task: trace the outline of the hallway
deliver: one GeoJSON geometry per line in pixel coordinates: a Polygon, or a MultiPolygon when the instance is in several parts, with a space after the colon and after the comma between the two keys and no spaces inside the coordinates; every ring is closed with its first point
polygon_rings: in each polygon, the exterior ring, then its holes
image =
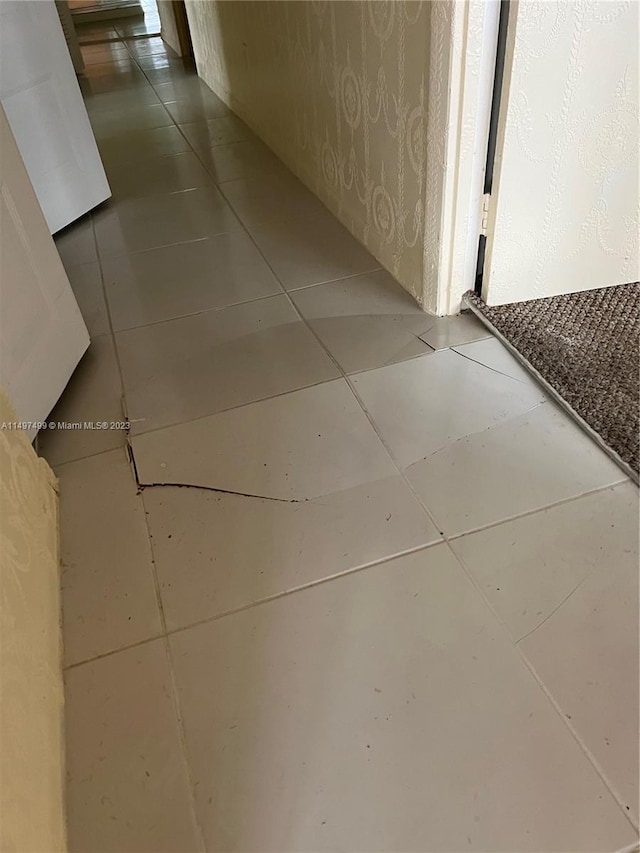
{"type": "Polygon", "coordinates": [[[84,45],[83,93],[114,197],[60,235],[56,242],[93,341],[51,418],[58,423],[107,422],[114,429],[46,431],[38,446],[60,479],[63,568],[69,850],[107,853],[176,851],[339,851],[506,851],[619,851],[637,841],[638,490],[472,316],[437,319],[423,313],[406,292],[224,104],[156,37],[84,45]]]}

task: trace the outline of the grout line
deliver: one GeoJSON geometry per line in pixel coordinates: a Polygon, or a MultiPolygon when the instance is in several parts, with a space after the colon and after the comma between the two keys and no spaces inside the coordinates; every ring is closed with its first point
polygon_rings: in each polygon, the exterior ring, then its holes
{"type": "Polygon", "coordinates": [[[165,637],[165,633],[157,633],[138,641],[104,652],[95,655],[95,656],[73,662],[64,666],[63,670],[65,673],[75,669],[113,656],[122,652],[127,651],[161,640],[165,637]]]}
{"type": "Polygon", "coordinates": [[[191,312],[161,319],[150,322],[118,329],[114,330],[114,334],[118,334],[161,325],[206,314],[211,314],[226,310],[228,308],[235,308],[275,298],[281,298],[283,294],[279,293],[271,293],[253,299],[243,300],[226,305],[220,306],[214,306],[191,312]]]}
{"type": "MultiPolygon", "coordinates": [[[[163,198],[197,192],[197,191],[210,189],[209,183],[213,183],[208,175],[208,183],[171,190],[163,190],[142,196],[132,195],[122,198],[117,198],[112,195],[108,201],[112,200],[117,204],[125,204],[129,202],[134,203],[149,199],[163,198]]],[[[210,236],[220,236],[224,233],[233,233],[224,231],[217,234],[207,235],[182,241],[180,242],[189,243],[198,242],[208,238],[210,236]]],[[[125,255],[134,254],[146,251],[150,251],[155,248],[163,248],[155,246],[138,250],[134,252],[126,252],[125,255]]],[[[161,130],[168,127],[164,125],[156,129],[161,130]]],[[[191,152],[178,152],[175,156],[179,154],[186,154],[191,152]]]]}
{"type": "MultiPolygon", "coordinates": [[[[291,293],[296,293],[331,284],[337,284],[343,282],[348,283],[354,279],[375,275],[380,273],[384,273],[391,276],[389,272],[380,266],[379,267],[346,276],[342,276],[337,278],[333,278],[321,281],[289,288],[285,288],[286,292],[291,293]]],[[[227,183],[231,183],[231,181],[220,182],[222,186],[227,183]]],[[[408,291],[403,291],[411,298],[412,298],[408,291]]],[[[425,313],[424,315],[426,319],[431,316],[425,313]]]]}
{"type": "Polygon", "coordinates": [[[188,624],[169,630],[169,635],[181,633],[211,622],[271,603],[296,594],[385,564],[401,558],[444,545],[443,539],[435,539],[434,541],[423,543],[403,550],[327,576],[313,580],[231,609],[219,613],[213,616],[200,619],[188,624]]]}
{"type": "Polygon", "coordinates": [[[221,234],[217,234],[212,236],[199,237],[177,243],[170,243],[162,246],[136,250],[127,252],[121,255],[120,254],[108,255],[104,258],[107,261],[137,256],[156,251],[163,248],[171,248],[180,245],[190,245],[196,243],[204,242],[209,240],[213,240],[239,232],[226,232],[221,234]]]}
{"type": "MultiPolygon", "coordinates": [[[[112,447],[100,449],[95,452],[86,454],[75,458],[67,459],[57,462],[56,461],[50,462],[46,460],[52,469],[56,470],[63,467],[79,462],[94,458],[101,455],[117,451],[126,450],[126,440],[123,444],[119,444],[112,447]]],[[[122,418],[126,420],[126,417],[122,418]]]]}
{"type": "MultiPolygon", "coordinates": [[[[528,671],[576,742],[614,800],[633,827],[637,829],[626,804],[622,802],[590,750],[582,740],[568,719],[566,714],[535,670],[524,653],[519,640],[515,642],[511,632],[505,621],[499,614],[471,571],[460,556],[455,553],[449,541],[445,539],[447,545],[469,581],[475,589],[483,602],[494,617],[500,629],[528,671]]],[[[585,577],[562,602],[563,605],[586,579],[585,577]]],[[[534,632],[529,632],[528,636],[534,632]]]]}
{"type": "MultiPolygon", "coordinates": [[[[163,628],[161,633],[130,644],[97,655],[68,665],[65,670],[72,669],[163,638],[167,638],[248,610],[259,607],[336,580],[380,566],[397,559],[432,549],[445,544],[441,538],[402,550],[336,573],[312,580],[304,584],[298,585],[230,609],[188,623],[174,628],[167,628],[164,616],[164,609],[161,609],[163,628]]],[[[155,577],[155,558],[153,561],[155,577]]],[[[153,552],[153,545],[151,541],[151,548],[153,552]]]]}
{"type": "Polygon", "coordinates": [[[479,532],[483,532],[508,523],[567,504],[574,501],[580,500],[614,488],[632,480],[628,478],[623,477],[619,480],[603,485],[594,488],[578,494],[569,496],[550,503],[546,504],[473,528],[460,532],[448,535],[448,540],[454,542],[460,539],[474,534],[479,532]]]}
{"type": "MultiPolygon", "coordinates": [[[[438,355],[447,352],[451,352],[460,357],[462,354],[452,347],[446,347],[437,349],[431,346],[418,335],[412,333],[428,350],[428,352],[418,354],[418,356],[414,356],[413,358],[423,355],[438,355]]],[[[356,376],[372,372],[373,370],[377,370],[383,367],[391,367],[400,362],[395,362],[391,361],[386,364],[374,367],[370,367],[349,372],[349,375],[356,376]]],[[[465,356],[468,361],[472,361],[479,366],[514,382],[519,382],[519,380],[505,374],[501,374],[486,365],[468,358],[465,356]]],[[[545,399],[542,399],[531,407],[532,409],[544,402],[549,402],[545,399]]],[[[430,317],[431,315],[424,314],[426,318],[430,317]]],[[[509,419],[505,418],[501,423],[509,419]]],[[[513,415],[512,417],[518,417],[518,415],[513,415]]],[[[424,334],[429,331],[427,328],[424,334]]],[[[478,431],[482,432],[483,430],[478,431]]]]}
{"type": "Polygon", "coordinates": [[[94,219],[92,214],[91,223],[92,233],[100,277],[102,295],[105,307],[110,336],[115,353],[115,357],[120,380],[120,386],[121,396],[124,396],[124,386],[123,377],[119,355],[115,340],[115,336],[111,312],[106,290],[104,273],[97,238],[94,219]]]}
{"type": "MultiPolygon", "coordinates": [[[[149,251],[154,251],[158,249],[167,248],[182,245],[187,245],[226,235],[240,233],[237,231],[231,232],[223,232],[216,234],[173,243],[169,243],[132,252],[126,252],[122,254],[111,254],[102,256],[98,249],[98,258],[107,261],[121,259],[125,259],[131,256],[143,253],[149,251]]],[[[154,198],[152,196],[147,198],[154,198]]]]}
{"type": "Polygon", "coordinates": [[[199,819],[196,795],[196,789],[197,783],[192,771],[192,763],[186,735],[185,727],[175,674],[175,667],[168,635],[164,635],[165,649],[171,685],[172,701],[177,723],[183,763],[189,788],[190,798],[191,815],[201,851],[205,853],[207,849],[203,828],[199,819]]]}
{"type": "Polygon", "coordinates": [[[517,646],[521,659],[528,670],[578,745],[581,749],[617,805],[636,832],[638,831],[638,825],[631,813],[631,808],[620,796],[593,753],[582,739],[562,708],[544,682],[538,675],[533,665],[517,646]]]}
{"type": "MultiPolygon", "coordinates": [[[[140,495],[146,532],[150,551],[154,589],[164,641],[165,651],[171,684],[172,700],[180,739],[181,753],[189,788],[191,817],[198,837],[199,846],[202,851],[206,850],[204,833],[199,820],[195,791],[195,780],[192,773],[191,764],[175,675],[175,670],[167,630],[166,620],[157,573],[153,540],[151,536],[143,497],[140,495]]],[[[97,240],[92,216],[92,228],[99,261],[102,286],[120,377],[123,402],[123,409],[127,409],[124,397],[124,385],[119,355],[113,331],[113,326],[109,304],[107,299],[102,266],[102,259],[97,248],[97,240]]],[[[138,481],[137,470],[129,442],[127,442],[128,453],[136,481],[138,481]]]]}
{"type": "MultiPolygon", "coordinates": [[[[192,772],[190,756],[188,748],[184,723],[175,674],[175,668],[168,633],[166,619],[156,564],[154,545],[150,530],[144,499],[141,494],[140,499],[142,505],[144,521],[151,558],[151,571],[154,585],[154,589],[161,625],[167,663],[171,685],[171,698],[178,728],[182,758],[189,788],[190,798],[191,816],[202,852],[206,850],[203,830],[199,820],[195,793],[196,785],[192,772]]],[[[134,472],[137,480],[137,473],[134,460],[131,459],[134,472]]]]}
{"type": "Polygon", "coordinates": [[[137,439],[163,430],[173,429],[202,420],[224,414],[237,409],[242,409],[255,404],[265,402],[289,395],[297,392],[311,389],[332,382],[339,381],[345,377],[341,376],[336,376],[317,382],[284,391],[265,397],[256,400],[252,400],[207,414],[201,415],[197,417],[175,423],[158,426],[133,434],[130,438],[137,439]]]}
{"type": "MultiPolygon", "coordinates": [[[[373,418],[357,391],[356,387],[350,376],[344,375],[353,395],[361,408],[386,451],[397,471],[432,524],[446,542],[448,540],[443,530],[440,530],[440,525],[421,499],[407,474],[407,469],[403,468],[395,458],[385,439],[384,439],[373,418]]],[[[426,357],[428,357],[433,354],[427,354],[426,357]]]]}
{"type": "MultiPolygon", "coordinates": [[[[120,357],[113,326],[111,311],[107,295],[102,260],[99,250],[93,215],[92,214],[91,219],[92,232],[100,277],[102,293],[110,332],[111,344],[113,349],[120,385],[120,405],[124,420],[128,423],[129,421],[124,390],[124,379],[120,357]]],[[[84,458],[91,456],[99,455],[99,453],[89,454],[84,458]]]]}

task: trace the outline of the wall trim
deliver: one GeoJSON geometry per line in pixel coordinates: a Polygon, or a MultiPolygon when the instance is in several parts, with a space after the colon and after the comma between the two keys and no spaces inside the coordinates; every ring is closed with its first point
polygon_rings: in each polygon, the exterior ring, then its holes
{"type": "Polygon", "coordinates": [[[480,205],[482,198],[499,16],[499,0],[435,0],[431,5],[431,30],[425,206],[426,211],[423,286],[421,303],[427,312],[438,315],[456,314],[460,311],[462,293],[474,287],[480,205]]]}

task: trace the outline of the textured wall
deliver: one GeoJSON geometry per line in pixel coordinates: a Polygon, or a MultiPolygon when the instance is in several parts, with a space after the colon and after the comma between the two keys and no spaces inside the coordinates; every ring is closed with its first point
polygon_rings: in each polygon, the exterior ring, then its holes
{"type": "MultiPolygon", "coordinates": [[[[438,176],[434,171],[430,193],[427,184],[427,109],[430,44],[431,3],[421,0],[400,0],[365,2],[271,2],[203,2],[187,0],[187,10],[199,74],[267,143],[420,302],[423,298],[425,270],[425,196],[432,207],[432,234],[439,226],[438,176]]],[[[430,245],[431,255],[438,256],[438,245],[430,245]]]]}
{"type": "MultiPolygon", "coordinates": [[[[0,429],[0,753],[0,850],[21,853],[57,853],[66,849],[63,798],[63,689],[61,659],[59,555],[56,481],[47,464],[37,457],[25,435],[19,430],[0,429]]],[[[0,423],[16,420],[4,393],[0,390],[0,423]]]]}

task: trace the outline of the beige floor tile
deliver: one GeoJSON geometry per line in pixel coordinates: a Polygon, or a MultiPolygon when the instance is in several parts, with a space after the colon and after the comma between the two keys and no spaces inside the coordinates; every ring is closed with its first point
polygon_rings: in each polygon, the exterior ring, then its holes
{"type": "Polygon", "coordinates": [[[164,487],[145,489],[144,495],[167,627],[173,630],[293,589],[439,540],[439,535],[400,476],[395,476],[298,504],[216,493],[207,490],[164,487]]]}
{"type": "Polygon", "coordinates": [[[102,285],[102,281],[99,262],[95,261],[68,267],[67,272],[70,283],[91,337],[109,333],[110,329],[102,285]]]}
{"type": "MultiPolygon", "coordinates": [[[[81,48],[81,54],[86,57],[99,53],[106,53],[111,54],[113,59],[116,59],[116,54],[125,51],[126,53],[126,48],[121,40],[111,41],[105,42],[103,23],[96,22],[92,25],[80,23],[78,24],[81,48]],[[89,39],[90,36],[96,36],[97,33],[101,36],[100,41],[94,38],[89,39]]],[[[112,39],[117,39],[117,34],[114,30],[107,38],[112,39]]]]}
{"type": "Polygon", "coordinates": [[[144,159],[129,160],[109,163],[107,167],[107,175],[114,199],[129,199],[152,196],[197,188],[212,187],[211,177],[193,152],[182,152],[171,156],[151,157],[147,154],[144,159]]]}
{"type": "Polygon", "coordinates": [[[549,505],[622,480],[626,477],[615,463],[560,409],[549,401],[526,413],[499,423],[483,431],[463,437],[408,468],[406,472],[416,491],[439,525],[449,535],[458,534],[549,505]]]}
{"type": "Polygon", "coordinates": [[[637,491],[632,484],[626,483],[454,540],[452,546],[516,641],[539,627],[595,569],[608,566],[620,568],[631,562],[637,567],[638,522],[637,517],[637,491]]]}
{"type": "Polygon", "coordinates": [[[110,63],[88,66],[85,74],[82,78],[78,78],[80,88],[84,96],[96,96],[117,91],[125,91],[133,88],[148,87],[148,82],[135,63],[131,62],[118,63],[116,68],[110,63]]]}
{"type": "Polygon", "coordinates": [[[191,151],[189,144],[175,126],[146,130],[134,131],[120,134],[117,138],[106,140],[98,140],[99,150],[107,168],[114,166],[118,167],[125,162],[136,161],[157,156],[174,154],[191,151]]]}
{"type": "Polygon", "coordinates": [[[149,84],[90,95],[85,94],[85,105],[90,116],[106,111],[122,110],[126,111],[150,104],[160,104],[159,98],[149,84]]]}
{"type": "Polygon", "coordinates": [[[158,640],[74,668],[66,672],[67,800],[68,840],[70,853],[193,853],[202,849],[195,824],[191,797],[172,692],[171,680],[164,641],[158,640]]]}
{"type": "Polygon", "coordinates": [[[157,56],[148,56],[146,57],[138,57],[137,61],[139,66],[143,69],[146,78],[154,85],[158,83],[173,81],[177,79],[184,79],[197,77],[195,66],[192,60],[184,59],[168,59],[157,56]]]}
{"type": "Polygon", "coordinates": [[[136,56],[136,60],[146,73],[149,70],[171,70],[168,79],[178,76],[183,72],[189,71],[192,76],[196,74],[194,59],[181,58],[174,55],[170,55],[165,51],[136,56]]]}
{"type": "MultiPolygon", "coordinates": [[[[162,39],[158,34],[157,36],[148,38],[132,39],[129,43],[129,48],[132,54],[137,57],[155,56],[157,55],[172,58],[178,58],[175,53],[162,39]]],[[[145,20],[145,26],[149,26],[145,20]]],[[[145,35],[147,31],[145,28],[145,35]]]]}
{"type": "MultiPolygon", "coordinates": [[[[50,421],[77,424],[86,422],[116,424],[123,422],[122,389],[113,341],[111,335],[102,335],[93,339],[57,404],[46,420],[50,421]]],[[[125,436],[122,429],[58,429],[39,432],[39,451],[52,466],[124,446],[125,436]]]]}
{"type": "MultiPolygon", "coordinates": [[[[312,222],[316,227],[322,225],[324,221],[332,217],[319,198],[286,168],[277,172],[261,174],[260,176],[251,175],[247,178],[226,183],[223,191],[225,196],[247,228],[251,231],[269,226],[293,228],[300,219],[306,227],[312,222]]],[[[250,142],[256,141],[257,137],[251,136],[250,142]]]]}
{"type": "Polygon", "coordinates": [[[94,236],[92,218],[89,214],[57,233],[54,237],[55,244],[65,268],[78,265],[97,261],[96,241],[94,236]]]}
{"type": "Polygon", "coordinates": [[[87,80],[93,80],[102,76],[115,78],[122,74],[126,75],[132,71],[136,71],[144,84],[149,85],[147,80],[144,75],[140,70],[138,65],[133,58],[123,55],[112,61],[103,61],[86,64],[81,77],[77,78],[80,86],[87,80]]]}
{"type": "Polygon", "coordinates": [[[214,187],[210,187],[113,203],[103,209],[95,215],[96,238],[101,259],[217,235],[241,230],[241,226],[226,203],[214,187]]]}
{"type": "Polygon", "coordinates": [[[123,375],[128,412],[134,432],[142,432],[200,417],[257,400],[335,378],[338,371],[307,328],[298,318],[285,296],[276,296],[266,299],[117,333],[116,338],[123,375]]]}
{"type": "Polygon", "coordinates": [[[525,382],[534,382],[532,374],[526,370],[499,340],[493,336],[484,339],[453,347],[455,351],[462,355],[499,372],[525,382]]]}
{"type": "Polygon", "coordinates": [[[491,332],[470,312],[466,311],[456,316],[437,318],[432,318],[432,326],[421,336],[422,340],[434,349],[438,350],[456,346],[481,339],[491,337],[491,332]]]}
{"type": "Polygon", "coordinates": [[[115,258],[106,258],[103,262],[105,283],[114,329],[120,330],[197,313],[208,309],[219,308],[280,293],[282,289],[250,239],[243,233],[221,235],[200,241],[161,248],[115,258]]]}
{"type": "Polygon", "coordinates": [[[428,353],[432,350],[417,337],[434,319],[424,313],[407,292],[384,270],[327,284],[311,287],[293,292],[292,297],[299,310],[345,372],[352,372],[378,367],[428,353]]]}
{"type": "Polygon", "coordinates": [[[74,664],[159,635],[162,630],[154,583],[152,559],[142,502],[123,447],[113,451],[64,465],[55,469],[60,485],[60,504],[62,539],[63,618],[66,665],[74,664]]]}
{"type": "Polygon", "coordinates": [[[87,23],[83,24],[75,20],[74,25],[78,36],[78,40],[81,45],[88,43],[99,41],[108,41],[114,39],[118,39],[118,34],[116,30],[106,22],[101,23],[97,22],[93,24],[87,23]]]}
{"type": "Polygon", "coordinates": [[[286,222],[275,220],[268,224],[248,228],[250,232],[284,287],[289,290],[339,279],[380,269],[380,263],[328,212],[308,221],[286,222]]]}
{"type": "Polygon", "coordinates": [[[155,15],[151,16],[145,10],[145,21],[140,23],[132,19],[130,20],[123,19],[118,21],[117,28],[118,32],[121,37],[132,38],[142,37],[146,35],[159,35],[161,28],[159,17],[155,15]]]}
{"type": "Polygon", "coordinates": [[[180,129],[196,152],[207,151],[213,146],[232,143],[249,138],[251,133],[244,123],[234,115],[230,115],[210,119],[180,124],[180,129]]]}
{"type": "Polygon", "coordinates": [[[172,119],[163,105],[159,102],[155,104],[144,104],[109,110],[101,110],[94,113],[90,116],[93,132],[98,140],[117,138],[124,133],[173,125],[172,119]]]}
{"type": "Polygon", "coordinates": [[[340,379],[180,425],[134,437],[133,446],[140,482],[185,483],[286,500],[304,500],[322,496],[395,475],[397,470],[344,380],[340,379]]]}
{"type": "Polygon", "coordinates": [[[201,160],[216,183],[224,183],[254,177],[262,178],[266,175],[285,172],[286,168],[282,162],[259,140],[253,138],[224,145],[219,145],[207,150],[199,148],[198,153],[201,160]]]}
{"type": "Polygon", "coordinates": [[[210,87],[205,83],[203,79],[194,74],[189,77],[177,77],[176,79],[161,83],[154,84],[154,89],[160,100],[165,103],[177,101],[187,98],[198,97],[205,99],[210,96],[217,97],[210,87]]]}
{"type": "Polygon", "coordinates": [[[126,47],[120,42],[104,43],[106,44],[85,45],[81,46],[81,53],[85,66],[90,66],[94,64],[101,64],[109,62],[117,62],[130,60],[130,54],[126,47]]]}
{"type": "Polygon", "coordinates": [[[617,849],[632,841],[635,833],[604,784],[446,547],[437,546],[176,634],[169,639],[194,781],[197,811],[209,850],[228,851],[474,851],[596,851],[617,849]]]}
{"type": "Polygon", "coordinates": [[[176,124],[183,124],[223,117],[230,114],[230,110],[212,91],[207,94],[192,94],[188,97],[184,97],[174,101],[164,101],[166,107],[176,124]]]}
{"type": "Polygon", "coordinates": [[[616,525],[620,538],[627,548],[606,552],[606,543],[593,570],[571,597],[554,612],[544,624],[520,643],[520,647],[586,747],[595,758],[626,810],[637,823],[639,794],[638,779],[639,738],[638,733],[639,706],[638,701],[638,512],[637,497],[630,494],[634,486],[630,485],[624,490],[631,499],[629,508],[621,506],[616,525]],[[626,521],[627,529],[619,531],[626,521]]]}
{"type": "Polygon", "coordinates": [[[525,413],[540,403],[544,396],[542,391],[492,371],[451,351],[447,350],[352,376],[356,390],[399,464],[405,467],[429,456],[452,442],[471,434],[480,432],[509,418],[525,413]]]}

